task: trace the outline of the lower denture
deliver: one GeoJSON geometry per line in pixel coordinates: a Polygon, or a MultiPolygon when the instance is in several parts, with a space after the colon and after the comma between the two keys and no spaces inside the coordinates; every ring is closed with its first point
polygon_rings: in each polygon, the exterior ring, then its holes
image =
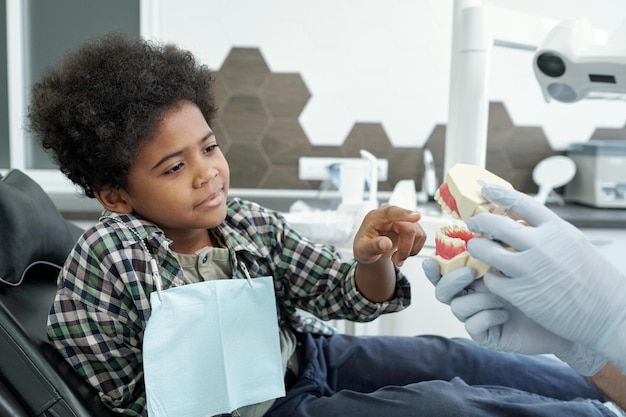
{"type": "Polygon", "coordinates": [[[483,262],[472,257],[467,251],[467,242],[478,235],[459,225],[444,226],[438,231],[435,240],[435,252],[434,257],[440,267],[441,274],[444,275],[454,270],[464,266],[470,266],[477,270],[477,278],[482,277],[489,268],[489,266],[483,262]]]}

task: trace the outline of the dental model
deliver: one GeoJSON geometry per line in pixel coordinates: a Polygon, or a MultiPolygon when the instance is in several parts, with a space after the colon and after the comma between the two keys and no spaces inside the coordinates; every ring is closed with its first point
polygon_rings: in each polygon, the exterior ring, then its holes
{"type": "MultiPolygon", "coordinates": [[[[511,184],[492,173],[478,166],[465,164],[456,164],[446,173],[445,181],[436,192],[435,199],[448,214],[465,222],[472,216],[482,212],[488,212],[500,214],[506,214],[505,210],[487,201],[481,194],[482,185],[487,183],[503,185],[512,188],[511,184]]],[[[439,265],[441,274],[444,275],[463,266],[473,267],[477,272],[477,278],[482,277],[491,267],[479,260],[472,257],[467,251],[467,242],[471,239],[480,235],[473,233],[463,226],[459,225],[443,226],[438,230],[435,237],[435,251],[433,257],[439,265]]]]}

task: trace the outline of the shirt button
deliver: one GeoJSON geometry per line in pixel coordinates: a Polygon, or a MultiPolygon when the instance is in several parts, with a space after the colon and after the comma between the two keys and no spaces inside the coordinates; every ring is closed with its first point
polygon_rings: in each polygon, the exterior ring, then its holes
{"type": "Polygon", "coordinates": [[[206,264],[206,263],[208,260],[208,255],[205,255],[202,259],[202,264],[206,264]]]}

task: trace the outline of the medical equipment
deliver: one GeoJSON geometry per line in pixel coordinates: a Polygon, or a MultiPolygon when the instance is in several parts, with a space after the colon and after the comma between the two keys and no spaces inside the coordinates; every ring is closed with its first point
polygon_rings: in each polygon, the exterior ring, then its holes
{"type": "Polygon", "coordinates": [[[576,164],[577,172],[572,181],[565,188],[565,197],[566,201],[579,203],[600,208],[626,208],[626,140],[591,140],[587,142],[570,144],[567,154],[576,164]]]}
{"type": "Polygon", "coordinates": [[[606,98],[606,94],[621,93],[626,93],[626,49],[624,45],[626,41],[626,21],[609,37],[606,43],[600,43],[588,19],[577,19],[562,22],[553,28],[543,42],[538,48],[533,59],[533,69],[546,101],[555,100],[566,103],[576,102],[584,98],[606,98]],[[591,93],[598,93],[603,94],[595,97],[591,93]]]}
{"type": "Polygon", "coordinates": [[[489,104],[488,86],[491,55],[494,46],[520,50],[533,51],[541,44],[551,29],[559,23],[553,19],[535,16],[510,9],[483,5],[481,0],[453,0],[453,20],[448,119],[446,130],[446,143],[444,159],[444,173],[457,163],[463,163],[485,167],[486,157],[489,104]]]}
{"type": "Polygon", "coordinates": [[[545,97],[557,97],[562,101],[572,102],[584,98],[622,98],[621,94],[626,93],[626,80],[621,78],[626,72],[626,50],[623,46],[626,40],[626,21],[603,45],[599,39],[607,32],[585,28],[586,23],[559,22],[550,18],[523,13],[508,9],[482,5],[482,0],[453,0],[453,30],[449,98],[449,107],[444,160],[444,173],[457,163],[464,163],[485,167],[487,143],[487,125],[489,109],[488,83],[491,53],[494,46],[534,52],[536,56],[533,65],[539,60],[542,70],[553,76],[541,75],[546,81],[539,81],[545,97]],[[581,27],[576,29],[568,29],[568,25],[581,27]]]}
{"type": "Polygon", "coordinates": [[[535,199],[543,204],[546,203],[550,195],[554,195],[559,203],[563,203],[559,196],[553,193],[554,189],[567,185],[574,178],[577,169],[574,160],[566,156],[560,155],[552,155],[539,162],[534,168],[532,172],[532,179],[539,188],[538,192],[535,196],[535,199]]]}

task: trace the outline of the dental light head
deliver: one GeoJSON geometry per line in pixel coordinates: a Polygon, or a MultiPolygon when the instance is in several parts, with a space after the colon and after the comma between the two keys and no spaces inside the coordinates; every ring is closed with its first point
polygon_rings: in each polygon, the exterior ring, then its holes
{"type": "Polygon", "coordinates": [[[585,19],[562,22],[554,27],[536,51],[533,61],[534,71],[546,101],[555,100],[566,103],[572,103],[587,97],[592,98],[608,98],[612,96],[626,94],[626,21],[603,43],[598,42],[591,24],[585,19]]]}

